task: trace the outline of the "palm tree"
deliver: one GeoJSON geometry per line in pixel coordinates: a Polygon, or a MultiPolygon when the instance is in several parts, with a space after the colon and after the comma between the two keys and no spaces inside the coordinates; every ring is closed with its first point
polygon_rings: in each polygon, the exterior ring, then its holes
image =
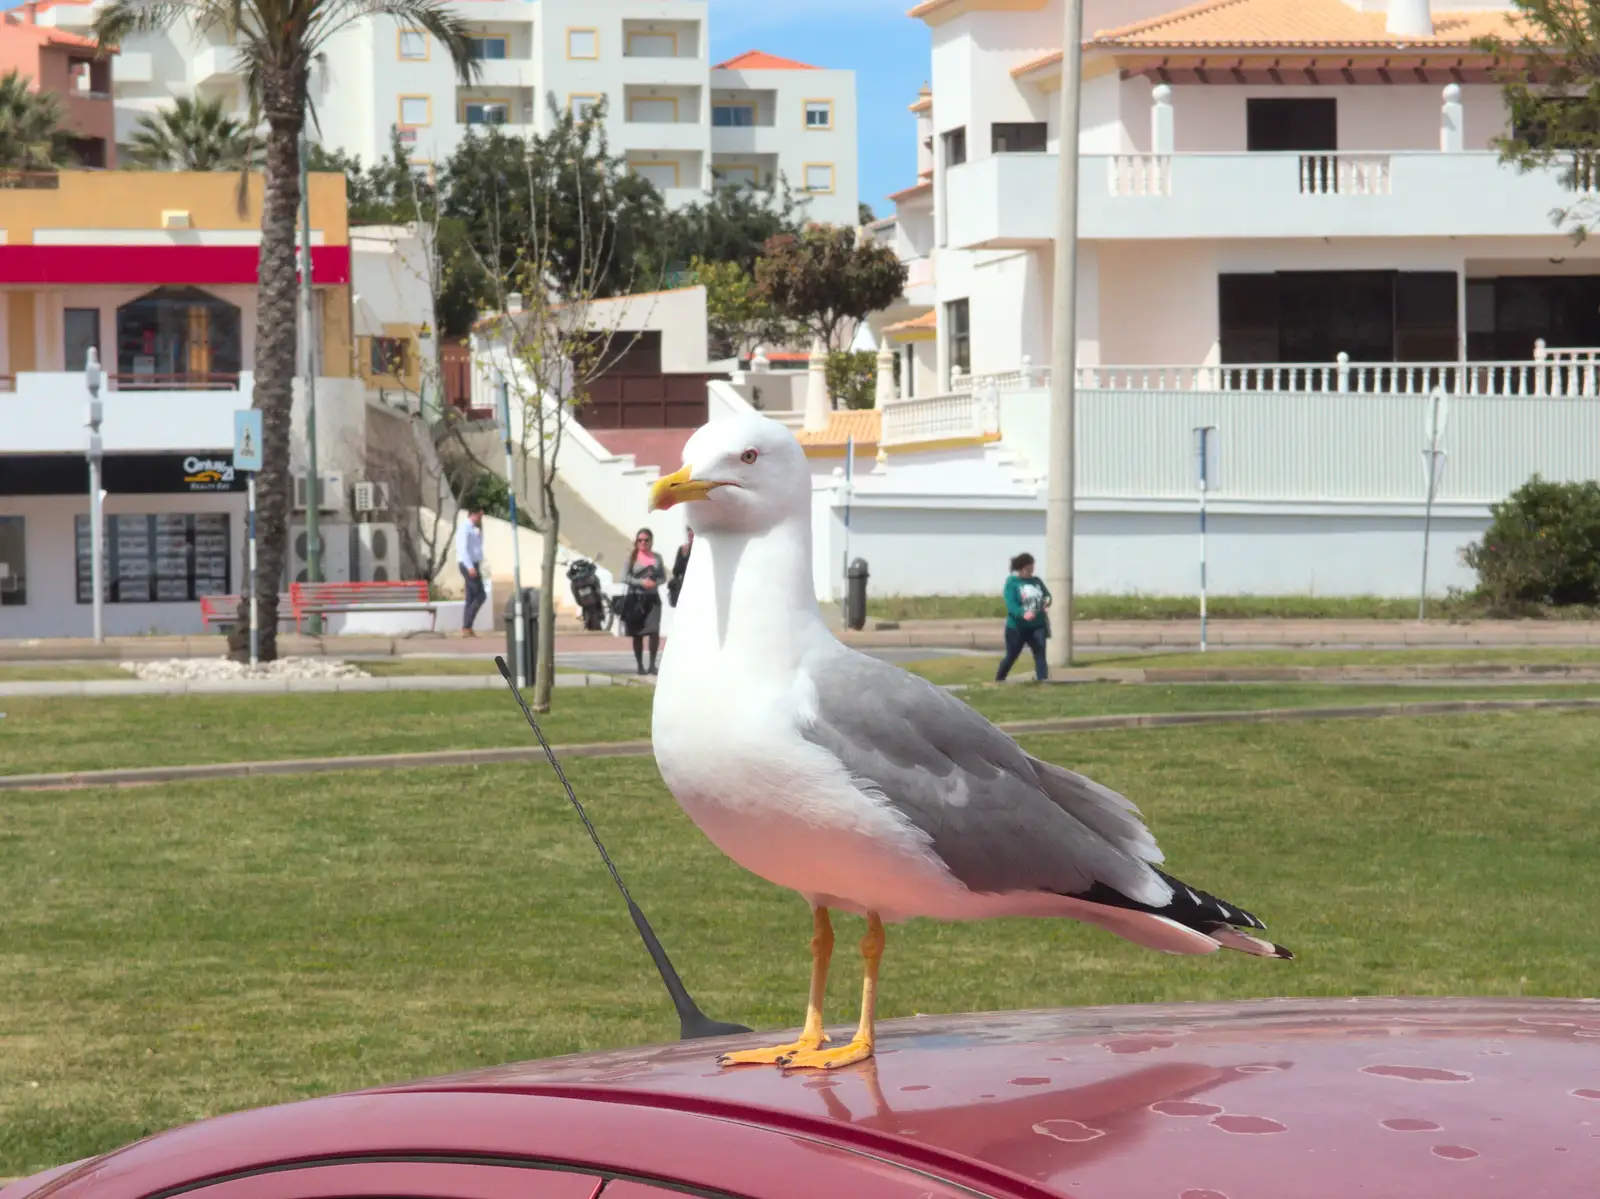
{"type": "Polygon", "coordinates": [[[70,136],[65,127],[66,113],[59,97],[52,93],[29,90],[29,79],[13,69],[0,76],[0,172],[35,172],[52,171],[66,160],[70,136]]]}
{"type": "Polygon", "coordinates": [[[476,74],[465,22],[447,8],[447,0],[113,0],[96,16],[95,33],[101,45],[121,44],[131,35],[187,25],[198,35],[222,38],[236,50],[250,104],[249,129],[265,124],[265,160],[259,261],[254,406],[262,410],[264,467],[258,479],[258,568],[256,586],[261,615],[261,658],[276,658],[277,597],[288,537],[290,420],[297,349],[296,221],[301,199],[299,146],[310,107],[310,72],[332,37],[351,23],[366,17],[389,16],[428,33],[445,49],[464,82],[476,74]]]}
{"type": "Polygon", "coordinates": [[[161,170],[199,171],[235,170],[258,164],[259,154],[255,140],[243,124],[229,115],[220,99],[179,97],[171,107],[141,117],[130,146],[132,161],[143,167],[161,170]]]}

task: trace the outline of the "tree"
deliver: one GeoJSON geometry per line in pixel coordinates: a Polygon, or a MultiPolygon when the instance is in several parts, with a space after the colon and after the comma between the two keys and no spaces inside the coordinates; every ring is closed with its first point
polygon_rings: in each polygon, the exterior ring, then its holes
{"type": "MultiPolygon", "coordinates": [[[[1513,41],[1499,35],[1477,39],[1476,48],[1496,56],[1504,65],[1501,69],[1502,94],[1511,116],[1510,133],[1493,140],[1502,161],[1523,170],[1561,166],[1564,184],[1573,188],[1593,186],[1600,161],[1600,3],[1595,0],[1512,0],[1517,12],[1513,19],[1519,34],[1513,41]]],[[[1552,213],[1552,219],[1578,242],[1586,239],[1595,214],[1595,199],[1588,196],[1552,213]]]]}
{"type": "Polygon", "coordinates": [[[874,224],[877,219],[873,210],[870,205],[864,202],[858,202],[858,224],[864,226],[874,224]]]}
{"type": "Polygon", "coordinates": [[[758,292],[783,316],[806,329],[831,351],[843,348],[840,341],[844,329],[891,305],[904,291],[907,270],[890,248],[871,242],[859,241],[854,229],[813,224],[798,236],[784,235],[769,241],[755,271],[758,292]]]}
{"type": "Polygon", "coordinates": [[[466,23],[441,0],[112,0],[95,18],[95,33],[101,45],[121,44],[130,35],[188,25],[199,35],[215,35],[231,45],[242,67],[252,129],[265,122],[265,160],[259,260],[254,405],[262,410],[264,467],[259,476],[257,523],[259,558],[256,588],[261,614],[260,656],[269,661],[276,657],[277,601],[288,535],[290,422],[297,353],[298,274],[295,230],[301,201],[300,146],[308,113],[310,70],[332,37],[356,19],[387,15],[428,33],[448,55],[461,79],[470,81],[476,70],[466,23]]]}
{"type": "Polygon", "coordinates": [[[444,215],[460,222],[485,269],[501,281],[540,261],[554,286],[593,291],[596,298],[625,294],[640,275],[658,275],[663,269],[669,223],[663,197],[648,180],[629,172],[623,159],[610,153],[602,103],[581,118],[549,98],[551,130],[523,141],[491,126],[485,134],[472,129],[445,165],[441,204],[444,215]],[[591,258],[595,221],[604,225],[607,250],[599,262],[591,258]]]}
{"type": "Polygon", "coordinates": [[[553,692],[556,574],[561,519],[557,488],[561,451],[574,411],[584,404],[595,381],[610,370],[635,339],[621,332],[628,304],[600,305],[600,299],[641,291],[634,233],[624,224],[638,194],[627,177],[615,173],[589,122],[565,122],[517,156],[501,148],[505,161],[520,159],[522,175],[479,195],[486,220],[482,246],[474,239],[495,316],[477,326],[505,380],[514,460],[523,476],[512,492],[533,499],[527,517],[544,542],[540,574],[538,661],[533,700],[535,711],[549,711],[553,692]],[[512,294],[520,296],[520,312],[510,312],[512,294]],[[509,224],[508,212],[523,224],[509,224]],[[625,184],[623,196],[611,189],[625,184]]]}
{"type": "Polygon", "coordinates": [[[751,356],[758,346],[784,344],[794,337],[794,329],[757,290],[754,280],[738,262],[707,262],[695,257],[691,262],[690,271],[696,282],[706,288],[710,356],[714,359],[751,356]]]}
{"type": "Polygon", "coordinates": [[[259,150],[255,139],[245,125],[231,116],[220,99],[178,97],[171,106],[141,117],[130,144],[130,156],[137,165],[150,169],[177,171],[204,171],[235,170],[259,164],[259,150]]]}
{"type": "Polygon", "coordinates": [[[54,93],[30,90],[28,78],[14,69],[0,76],[0,172],[46,172],[54,170],[67,159],[70,135],[65,129],[66,113],[60,98],[54,93]]]}
{"type": "Polygon", "coordinates": [[[764,188],[748,183],[719,186],[708,201],[684,207],[671,215],[670,257],[677,262],[688,263],[697,258],[708,263],[736,263],[748,276],[753,274],[764,245],[773,238],[786,234],[798,235],[804,227],[805,200],[797,200],[781,175],[774,186],[764,188]]]}

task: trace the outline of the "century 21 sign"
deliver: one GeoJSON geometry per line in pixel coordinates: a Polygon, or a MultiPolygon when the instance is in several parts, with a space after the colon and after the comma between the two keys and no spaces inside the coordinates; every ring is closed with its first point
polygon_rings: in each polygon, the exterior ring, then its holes
{"type": "Polygon", "coordinates": [[[184,481],[192,492],[219,491],[231,491],[234,478],[234,467],[230,461],[189,456],[183,461],[184,481]]]}

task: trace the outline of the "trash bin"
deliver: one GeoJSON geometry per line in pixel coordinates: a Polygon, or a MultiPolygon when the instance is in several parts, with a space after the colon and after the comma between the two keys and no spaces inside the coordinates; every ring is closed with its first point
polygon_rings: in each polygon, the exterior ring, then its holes
{"type": "Polygon", "coordinates": [[[863,559],[858,558],[850,563],[846,572],[847,589],[845,611],[845,623],[849,629],[859,631],[865,627],[867,612],[867,588],[869,576],[868,565],[863,559]]]}
{"type": "Polygon", "coordinates": [[[531,683],[534,677],[537,660],[537,653],[539,618],[538,614],[540,593],[538,589],[523,588],[524,623],[523,670],[519,673],[517,666],[516,596],[514,591],[504,607],[503,620],[506,633],[506,659],[514,681],[520,676],[525,682],[531,683]]]}

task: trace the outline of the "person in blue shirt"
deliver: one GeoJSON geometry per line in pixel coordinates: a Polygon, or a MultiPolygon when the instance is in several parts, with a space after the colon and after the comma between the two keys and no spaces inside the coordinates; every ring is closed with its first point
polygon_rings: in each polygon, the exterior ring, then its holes
{"type": "Polygon", "coordinates": [[[1034,659],[1036,680],[1047,680],[1046,643],[1050,633],[1048,610],[1051,603],[1050,592],[1042,581],[1034,577],[1035,561],[1031,554],[1023,553],[1012,559],[1010,565],[1011,573],[1005,582],[1003,596],[1007,611],[1005,634],[1006,653],[997,671],[996,682],[1003,682],[1025,647],[1031,649],[1034,659]]]}

